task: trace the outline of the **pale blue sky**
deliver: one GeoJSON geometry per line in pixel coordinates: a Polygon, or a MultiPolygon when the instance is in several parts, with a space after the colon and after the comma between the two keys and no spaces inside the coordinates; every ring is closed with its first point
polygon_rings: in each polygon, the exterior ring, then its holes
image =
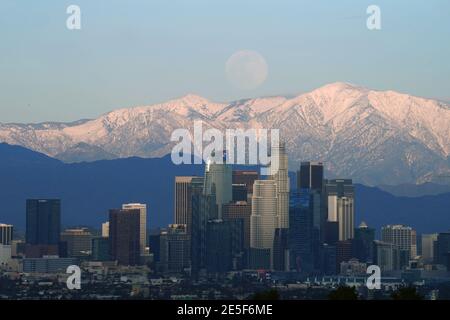
{"type": "Polygon", "coordinates": [[[91,118],[116,108],[160,102],[189,93],[195,93],[216,101],[227,101],[247,97],[284,94],[289,95],[305,92],[330,82],[345,81],[377,89],[391,89],[416,95],[450,100],[450,0],[338,0],[283,1],[245,0],[141,0],[41,0],[37,1],[17,0],[0,0],[0,122],[72,121],[82,118],[91,118]],[[224,69],[226,60],[235,52],[242,49],[255,50],[265,57],[269,70],[267,81],[256,89],[248,91],[236,89],[227,80],[224,69]],[[71,4],[80,5],[82,13],[82,31],[66,30],[66,7],[71,4]],[[379,5],[382,13],[382,31],[369,31],[366,27],[366,7],[371,4],[379,5]]]}

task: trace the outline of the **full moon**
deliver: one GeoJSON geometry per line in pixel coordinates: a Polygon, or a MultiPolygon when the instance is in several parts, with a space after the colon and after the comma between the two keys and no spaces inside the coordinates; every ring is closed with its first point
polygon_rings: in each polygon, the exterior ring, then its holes
{"type": "Polygon", "coordinates": [[[249,90],[257,88],[266,80],[268,73],[268,66],[263,56],[257,52],[249,50],[242,50],[235,53],[227,60],[225,69],[228,80],[236,87],[240,89],[249,90]]]}

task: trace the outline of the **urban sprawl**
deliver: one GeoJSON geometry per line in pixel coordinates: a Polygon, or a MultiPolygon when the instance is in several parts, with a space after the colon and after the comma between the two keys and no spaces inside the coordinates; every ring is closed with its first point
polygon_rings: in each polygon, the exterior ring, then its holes
{"type": "Polygon", "coordinates": [[[231,164],[210,162],[206,164],[204,176],[176,176],[174,183],[174,223],[162,229],[147,231],[147,204],[128,203],[119,208],[109,210],[109,219],[97,228],[74,227],[61,230],[61,199],[26,199],[26,230],[23,236],[13,231],[14,226],[0,223],[0,299],[249,299],[261,297],[277,299],[325,299],[340,286],[353,287],[360,299],[388,299],[399,288],[413,287],[426,299],[450,298],[450,232],[418,235],[412,227],[398,224],[386,225],[379,231],[381,238],[377,239],[375,230],[363,222],[355,226],[355,204],[357,200],[352,179],[325,179],[323,162],[302,162],[297,173],[296,188],[291,188],[288,173],[288,158],[283,144],[271,152],[279,155],[279,169],[263,179],[256,170],[234,170],[231,164]],[[366,284],[368,266],[377,265],[381,271],[381,288],[374,290],[369,289],[366,284]],[[80,289],[70,290],[66,283],[71,274],[66,272],[69,266],[79,266],[81,273],[80,289]]]}

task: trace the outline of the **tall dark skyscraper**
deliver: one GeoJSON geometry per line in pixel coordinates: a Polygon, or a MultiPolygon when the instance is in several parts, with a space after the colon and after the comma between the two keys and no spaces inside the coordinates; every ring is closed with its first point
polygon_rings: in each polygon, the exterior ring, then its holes
{"type": "Polygon", "coordinates": [[[327,214],[323,190],[324,174],[324,167],[322,162],[301,162],[300,169],[297,173],[297,197],[301,197],[301,205],[297,205],[298,209],[293,210],[298,212],[294,218],[301,222],[301,229],[300,233],[304,233],[303,238],[307,239],[307,243],[303,244],[303,248],[299,251],[303,253],[294,258],[291,257],[291,262],[296,264],[292,266],[306,272],[310,272],[317,269],[322,265],[321,252],[322,245],[325,241],[326,237],[326,221],[327,214]]]}
{"type": "Polygon", "coordinates": [[[301,162],[300,169],[297,173],[297,188],[299,192],[308,192],[310,195],[310,208],[312,211],[312,215],[314,232],[313,236],[315,239],[316,264],[319,264],[320,257],[318,252],[321,243],[325,241],[326,234],[325,233],[326,229],[327,213],[326,202],[323,191],[324,175],[324,167],[322,162],[301,162]]]}
{"type": "Polygon", "coordinates": [[[353,246],[353,241],[351,240],[347,240],[343,241],[338,241],[336,244],[336,270],[340,270],[340,265],[342,262],[346,262],[353,258],[353,251],[354,253],[353,246]]]}
{"type": "Polygon", "coordinates": [[[251,207],[250,203],[244,202],[238,202],[234,203],[231,203],[223,205],[223,221],[234,221],[238,220],[242,221],[242,227],[243,245],[242,243],[244,249],[248,249],[250,246],[250,227],[251,207]]]}
{"type": "Polygon", "coordinates": [[[192,261],[192,271],[194,275],[199,271],[206,268],[206,264],[207,228],[207,224],[211,217],[217,217],[217,207],[215,194],[203,194],[195,193],[192,197],[192,228],[191,235],[192,255],[191,253],[192,261]]]}
{"type": "Polygon", "coordinates": [[[140,261],[140,209],[111,209],[109,212],[109,228],[110,250],[112,260],[117,260],[120,265],[138,265],[140,261]]]}
{"type": "Polygon", "coordinates": [[[185,225],[170,224],[166,231],[162,231],[160,241],[160,264],[163,272],[176,273],[180,273],[191,268],[191,251],[190,238],[185,225]]]}
{"type": "Polygon", "coordinates": [[[289,229],[285,228],[276,228],[274,236],[273,257],[273,269],[279,271],[289,271],[290,267],[290,263],[289,258],[290,260],[289,249],[289,229]]]}
{"type": "Polygon", "coordinates": [[[355,229],[354,246],[355,256],[359,261],[364,262],[372,262],[373,254],[373,242],[375,239],[375,229],[369,228],[365,222],[362,222],[359,227],[355,229]]]}
{"type": "Polygon", "coordinates": [[[45,255],[60,255],[59,249],[60,235],[61,203],[59,199],[28,199],[26,202],[26,243],[25,254],[27,258],[39,258],[45,255]]]}
{"type": "Polygon", "coordinates": [[[210,220],[207,224],[206,268],[208,272],[216,273],[217,272],[226,272],[232,270],[232,229],[231,231],[232,222],[220,220],[210,220]]]}
{"type": "Polygon", "coordinates": [[[232,240],[232,248],[233,270],[237,270],[243,268],[245,264],[245,260],[244,259],[246,250],[248,250],[250,246],[250,227],[251,205],[243,200],[235,203],[231,203],[223,205],[223,220],[230,224],[232,240]]]}
{"type": "Polygon", "coordinates": [[[321,273],[325,275],[336,275],[337,273],[337,246],[335,245],[330,245],[326,243],[324,243],[321,252],[321,273]]]}
{"type": "Polygon", "coordinates": [[[154,230],[149,234],[149,238],[148,242],[150,250],[150,253],[153,254],[153,259],[155,263],[161,262],[160,261],[160,248],[161,230],[159,229],[155,230],[154,230]]]}
{"type": "Polygon", "coordinates": [[[291,192],[290,199],[289,216],[290,226],[289,230],[290,262],[290,268],[300,272],[311,272],[314,268],[313,243],[313,212],[310,207],[310,189],[302,189],[302,191],[291,192]]]}
{"type": "Polygon", "coordinates": [[[302,162],[300,166],[300,170],[297,174],[297,188],[300,189],[306,189],[304,188],[311,189],[321,191],[323,183],[324,175],[324,170],[322,162],[302,162]]]}
{"type": "Polygon", "coordinates": [[[329,245],[335,245],[339,240],[339,223],[336,221],[326,221],[325,228],[325,237],[324,242],[329,245]]]}
{"type": "Polygon", "coordinates": [[[147,249],[147,206],[146,204],[138,203],[128,203],[122,205],[122,209],[128,209],[126,210],[135,209],[139,210],[140,214],[140,249],[141,255],[144,259],[144,256],[148,254],[147,249]]]}
{"type": "Polygon", "coordinates": [[[435,241],[434,248],[434,263],[439,264],[446,266],[448,271],[450,271],[450,231],[448,232],[439,233],[437,237],[437,241],[435,241]]]}
{"type": "Polygon", "coordinates": [[[58,245],[60,240],[60,225],[61,203],[59,199],[28,199],[26,202],[26,243],[33,245],[58,245]]]}
{"type": "Polygon", "coordinates": [[[106,261],[110,260],[110,256],[109,251],[110,253],[109,237],[96,237],[92,239],[92,260],[95,261],[106,261]]]}

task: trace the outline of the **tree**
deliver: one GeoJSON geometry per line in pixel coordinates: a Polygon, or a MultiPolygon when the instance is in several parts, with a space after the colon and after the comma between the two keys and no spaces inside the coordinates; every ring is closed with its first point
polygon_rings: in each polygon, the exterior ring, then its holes
{"type": "Polygon", "coordinates": [[[338,288],[334,290],[329,293],[328,298],[330,300],[356,300],[358,299],[358,295],[355,288],[356,287],[340,286],[338,288]]]}
{"type": "Polygon", "coordinates": [[[405,287],[401,288],[394,292],[391,296],[393,300],[422,300],[423,298],[417,291],[415,287],[405,287]]]}

